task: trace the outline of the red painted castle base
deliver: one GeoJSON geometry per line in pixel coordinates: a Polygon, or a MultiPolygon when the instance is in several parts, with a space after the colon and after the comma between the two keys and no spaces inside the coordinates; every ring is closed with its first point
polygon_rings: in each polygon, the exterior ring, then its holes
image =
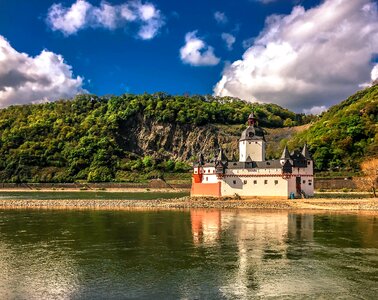
{"type": "Polygon", "coordinates": [[[198,196],[207,196],[220,197],[221,195],[221,184],[220,182],[216,183],[207,183],[205,184],[201,183],[197,183],[193,181],[191,189],[191,196],[195,197],[198,196]]]}

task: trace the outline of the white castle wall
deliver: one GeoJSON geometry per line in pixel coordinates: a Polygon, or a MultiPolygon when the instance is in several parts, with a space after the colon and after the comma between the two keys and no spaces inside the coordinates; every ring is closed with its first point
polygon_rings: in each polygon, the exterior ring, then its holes
{"type": "Polygon", "coordinates": [[[288,185],[286,180],[281,177],[264,176],[262,177],[226,177],[222,180],[221,189],[222,196],[233,196],[235,193],[241,196],[277,196],[288,197],[288,185]]]}
{"type": "Polygon", "coordinates": [[[239,144],[239,161],[244,163],[247,159],[249,155],[253,161],[264,161],[265,159],[265,142],[263,141],[240,141],[239,144]]]}

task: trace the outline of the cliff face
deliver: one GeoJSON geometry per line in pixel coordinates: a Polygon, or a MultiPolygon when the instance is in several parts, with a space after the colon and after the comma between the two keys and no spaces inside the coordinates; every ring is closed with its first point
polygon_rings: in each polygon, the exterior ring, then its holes
{"type": "MultiPolygon", "coordinates": [[[[215,125],[211,124],[203,126],[172,124],[162,124],[155,121],[147,120],[140,116],[121,125],[120,130],[120,138],[119,142],[124,150],[134,153],[140,156],[150,155],[156,157],[167,159],[172,158],[185,161],[189,161],[198,155],[199,152],[203,153],[206,159],[211,158],[218,153],[219,148],[222,147],[230,160],[234,154],[238,159],[238,143],[240,136],[246,125],[215,125]]],[[[265,135],[267,142],[267,148],[269,157],[275,157],[282,149],[281,141],[290,139],[295,134],[305,129],[309,125],[301,126],[276,129],[265,129],[265,135]]]]}
{"type": "Polygon", "coordinates": [[[188,125],[170,124],[162,124],[156,121],[146,120],[140,116],[122,125],[120,129],[120,138],[119,142],[124,150],[134,153],[140,156],[149,155],[162,158],[172,158],[187,161],[201,152],[208,158],[212,157],[221,146],[231,157],[232,151],[237,150],[239,136],[228,134],[218,127],[214,125],[197,126],[189,124],[188,125]]]}

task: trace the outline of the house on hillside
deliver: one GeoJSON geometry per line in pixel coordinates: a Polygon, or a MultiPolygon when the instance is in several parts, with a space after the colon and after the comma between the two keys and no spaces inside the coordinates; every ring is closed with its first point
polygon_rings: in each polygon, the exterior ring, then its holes
{"type": "Polygon", "coordinates": [[[252,112],[248,119],[248,126],[242,133],[239,142],[239,160],[229,160],[221,148],[218,155],[213,161],[206,162],[202,154],[199,155],[198,162],[194,164],[191,192],[191,196],[213,196],[217,197],[238,195],[243,196],[254,196],[301,197],[314,196],[314,190],[313,161],[305,144],[301,152],[297,150],[291,153],[285,148],[280,158],[276,160],[265,160],[266,142],[263,129],[257,125],[257,121],[252,112]]]}

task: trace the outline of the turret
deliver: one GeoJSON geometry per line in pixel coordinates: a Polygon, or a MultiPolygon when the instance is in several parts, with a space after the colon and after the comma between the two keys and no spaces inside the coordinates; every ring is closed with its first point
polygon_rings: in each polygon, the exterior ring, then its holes
{"type": "Polygon", "coordinates": [[[257,125],[257,121],[252,111],[248,118],[248,127],[242,132],[241,137],[239,141],[239,162],[246,162],[248,155],[252,161],[265,161],[265,149],[266,145],[264,133],[263,129],[257,125]]]}
{"type": "Polygon", "coordinates": [[[311,156],[308,150],[306,143],[305,143],[303,148],[302,150],[302,154],[307,160],[311,160],[311,156]]]}
{"type": "Polygon", "coordinates": [[[285,147],[280,158],[280,161],[281,165],[284,165],[286,161],[290,161],[291,159],[290,154],[286,145],[285,147]]]}
{"type": "Polygon", "coordinates": [[[249,115],[248,120],[248,126],[254,126],[256,123],[256,119],[253,113],[253,112],[249,115]]]}
{"type": "Polygon", "coordinates": [[[227,165],[228,161],[228,159],[224,152],[222,148],[221,147],[218,155],[217,158],[217,163],[221,163],[225,166],[227,165]]]}

